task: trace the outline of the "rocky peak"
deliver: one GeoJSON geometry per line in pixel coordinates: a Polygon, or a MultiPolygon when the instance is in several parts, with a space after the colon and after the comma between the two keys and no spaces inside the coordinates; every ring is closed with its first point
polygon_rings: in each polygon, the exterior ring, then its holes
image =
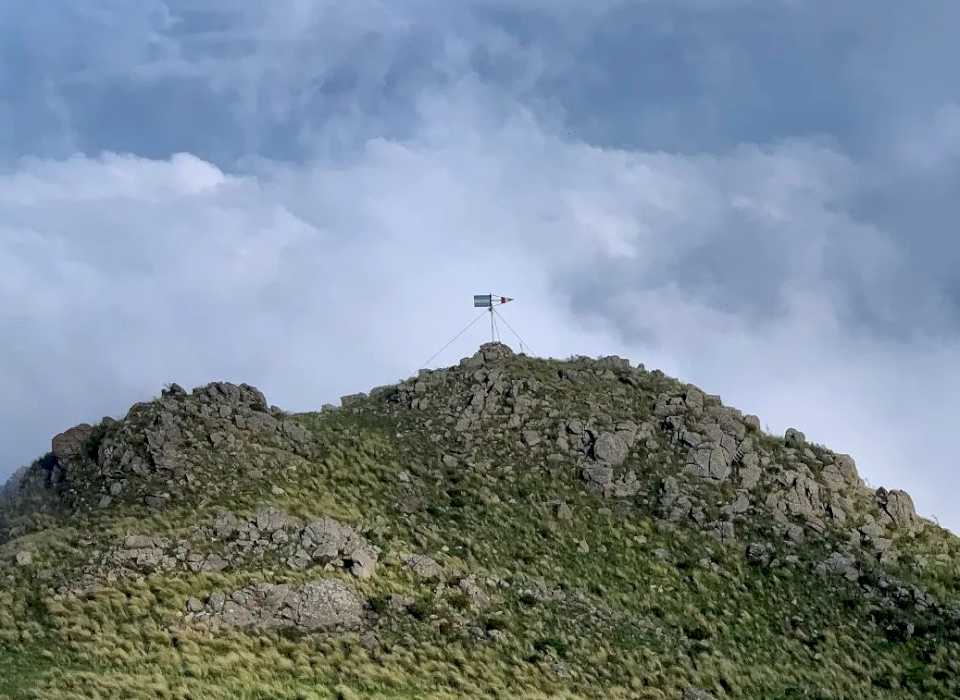
{"type": "Polygon", "coordinates": [[[210,494],[240,488],[245,478],[266,478],[267,452],[274,449],[292,455],[308,456],[313,451],[309,434],[280,410],[270,408],[262,392],[251,385],[214,382],[187,392],[175,383],[165,388],[156,400],[135,404],[121,421],[106,418],[96,426],[81,424],[53,437],[51,454],[39,461],[19,481],[10,499],[36,510],[66,510],[106,508],[117,502],[138,502],[151,508],[163,508],[175,501],[183,504],[210,494]]]}
{"type": "MultiPolygon", "coordinates": [[[[490,660],[489,668],[523,668],[546,698],[575,689],[571,697],[790,697],[808,694],[802,682],[827,667],[810,685],[832,696],[905,697],[884,679],[863,678],[859,659],[881,657],[885,669],[903,657],[903,688],[928,664],[960,669],[956,539],[920,517],[904,491],[866,488],[853,457],[824,447],[794,427],[781,436],[764,433],[760,419],[724,404],[721,397],[619,357],[536,359],[492,342],[452,367],[427,371],[308,414],[286,414],[250,385],[215,382],[188,391],[171,383],[155,399],[134,405],[122,419],[74,427],[54,437],[51,449],[0,494],[0,560],[0,663],[6,639],[31,638],[39,630],[97,665],[107,658],[95,644],[121,604],[123,645],[110,659],[148,658],[145,639],[168,660],[182,642],[211,666],[221,659],[226,640],[269,650],[270,659],[310,658],[328,644],[330,666],[361,658],[423,695],[420,651],[431,647],[451,672],[469,667],[456,690],[484,683],[474,659],[490,660]],[[77,611],[93,611],[90,632],[78,624],[77,611]],[[17,628],[43,598],[43,614],[17,628]],[[782,683],[783,663],[791,664],[791,684],[782,683]],[[149,618],[149,636],[135,626],[149,618]],[[950,648],[958,663],[941,661],[950,648]]],[[[940,666],[916,685],[947,698],[960,688],[940,666]]],[[[263,655],[240,653],[235,658],[257,665],[263,655]]],[[[506,694],[491,684],[482,696],[506,694]]]]}
{"type": "Polygon", "coordinates": [[[444,446],[443,463],[473,465],[507,457],[549,471],[569,467],[579,474],[584,487],[608,499],[652,508],[667,521],[700,529],[727,543],[763,537],[792,546],[820,539],[853,556],[890,560],[898,555],[892,543],[896,532],[920,525],[909,496],[900,491],[866,490],[852,457],[810,443],[802,432],[792,427],[780,438],[762,433],[760,419],[723,404],[721,398],[614,356],[595,359],[578,357],[562,362],[539,360],[516,354],[502,343],[490,343],[452,369],[422,370],[417,377],[379,390],[367,400],[351,405],[356,412],[382,412],[430,427],[435,443],[444,446]],[[490,444],[497,444],[496,455],[491,454],[490,444]]]}

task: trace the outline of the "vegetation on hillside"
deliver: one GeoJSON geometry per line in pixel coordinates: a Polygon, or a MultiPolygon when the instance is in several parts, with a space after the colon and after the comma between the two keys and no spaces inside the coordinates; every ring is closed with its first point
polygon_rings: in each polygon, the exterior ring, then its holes
{"type": "Polygon", "coordinates": [[[342,409],[290,416],[251,395],[227,389],[168,392],[154,403],[137,405],[124,420],[103,424],[30,467],[0,526],[0,696],[31,698],[110,697],[205,698],[664,698],[697,697],[764,698],[960,697],[959,540],[927,521],[885,523],[882,498],[850,486],[843,521],[779,511],[767,496],[782,473],[806,469],[817,480],[837,462],[832,452],[815,444],[795,449],[773,436],[741,431],[759,456],[769,456],[755,489],[743,488],[743,443],[723,478],[701,478],[661,407],[672,404],[696,414],[699,398],[682,382],[614,360],[541,361],[489,348],[459,366],[347,399],[342,409]],[[358,629],[318,632],[289,627],[262,629],[215,624],[196,603],[261,582],[299,586],[318,579],[336,579],[357,593],[365,609],[358,629]],[[227,539],[211,535],[226,512],[247,523],[268,507],[305,523],[328,517],[349,525],[379,553],[375,575],[360,578],[338,563],[291,566],[284,532],[237,559],[227,539]],[[627,457],[595,481],[599,435],[634,435],[627,457]],[[131,535],[163,539],[150,560],[120,557],[131,535]],[[191,570],[172,553],[223,557],[223,568],[191,570]],[[860,526],[872,533],[881,550],[849,537],[860,526]],[[692,505],[677,517],[672,483],[692,505]],[[849,576],[823,568],[842,554],[849,576]],[[419,556],[438,566],[424,573],[411,564],[419,556]],[[583,452],[567,443],[585,433],[583,452]],[[727,508],[744,495],[747,509],[727,508]]]}

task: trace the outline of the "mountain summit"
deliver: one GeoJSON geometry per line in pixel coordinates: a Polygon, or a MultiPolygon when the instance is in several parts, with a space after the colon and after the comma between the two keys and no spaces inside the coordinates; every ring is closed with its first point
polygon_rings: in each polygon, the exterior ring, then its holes
{"type": "Polygon", "coordinates": [[[123,419],[76,426],[53,438],[51,451],[13,477],[0,496],[0,694],[7,697],[296,698],[453,698],[468,697],[716,699],[720,698],[960,698],[960,539],[916,514],[908,493],[866,486],[852,458],[817,444],[793,428],[782,437],[765,434],[758,418],[723,405],[720,397],[617,357],[546,360],[516,354],[503,344],[487,344],[453,368],[422,371],[413,379],[343,398],[340,406],[302,414],[284,413],[252,386],[214,383],[187,392],[174,383],[152,401],[135,404],[123,419]]]}

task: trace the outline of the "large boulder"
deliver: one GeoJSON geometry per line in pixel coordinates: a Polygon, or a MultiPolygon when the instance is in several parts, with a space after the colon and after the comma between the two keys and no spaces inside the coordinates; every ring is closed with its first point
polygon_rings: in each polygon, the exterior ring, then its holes
{"type": "Polygon", "coordinates": [[[793,428],[788,428],[785,433],[785,442],[788,447],[799,448],[797,449],[803,448],[806,444],[806,439],[805,434],[793,428]]]}
{"type": "Polygon", "coordinates": [[[917,522],[917,516],[912,499],[906,491],[896,490],[888,491],[881,487],[876,492],[877,502],[881,509],[882,520],[900,528],[910,528],[917,522]]]}
{"type": "Polygon", "coordinates": [[[705,442],[691,449],[688,456],[687,472],[699,477],[721,481],[726,480],[732,471],[730,454],[718,444],[705,442]]]}
{"type": "Polygon", "coordinates": [[[619,466],[623,464],[627,457],[629,449],[627,442],[621,435],[616,433],[604,432],[597,439],[594,445],[594,456],[600,462],[614,466],[619,466]]]}
{"type": "Polygon", "coordinates": [[[65,464],[84,455],[86,445],[94,430],[92,426],[83,423],[55,436],[52,440],[52,452],[60,464],[65,464]]]}
{"type": "Polygon", "coordinates": [[[406,566],[413,572],[416,577],[423,579],[439,579],[443,577],[444,571],[443,567],[431,557],[424,555],[409,555],[403,559],[406,566]]]}

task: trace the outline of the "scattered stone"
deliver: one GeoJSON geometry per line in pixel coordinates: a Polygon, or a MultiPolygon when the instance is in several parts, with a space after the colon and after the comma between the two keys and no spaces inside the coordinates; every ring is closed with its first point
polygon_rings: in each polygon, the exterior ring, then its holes
{"type": "Polygon", "coordinates": [[[857,581],[859,577],[859,570],[854,559],[835,551],[829,558],[817,566],[817,571],[823,574],[840,575],[850,581],[857,581]]]}
{"type": "Polygon", "coordinates": [[[23,567],[31,565],[33,562],[33,555],[31,551],[26,550],[22,550],[17,552],[15,556],[15,561],[18,566],[23,566],[23,567]]]}
{"type": "Polygon", "coordinates": [[[490,606],[490,597],[487,595],[479,584],[475,575],[470,575],[460,580],[457,587],[464,593],[470,602],[471,606],[477,609],[482,609],[490,606]]]}
{"type": "Polygon", "coordinates": [[[410,555],[403,559],[404,562],[416,576],[422,579],[437,579],[442,578],[444,571],[442,566],[432,558],[425,555],[410,555]]]}
{"type": "Polygon", "coordinates": [[[613,481],[614,472],[612,467],[603,465],[593,465],[582,468],[582,475],[587,484],[605,494],[608,493],[613,481]]]}
{"type": "Polygon", "coordinates": [[[539,444],[543,439],[541,435],[537,431],[529,430],[525,430],[522,435],[524,443],[529,447],[533,447],[539,444]]]}

